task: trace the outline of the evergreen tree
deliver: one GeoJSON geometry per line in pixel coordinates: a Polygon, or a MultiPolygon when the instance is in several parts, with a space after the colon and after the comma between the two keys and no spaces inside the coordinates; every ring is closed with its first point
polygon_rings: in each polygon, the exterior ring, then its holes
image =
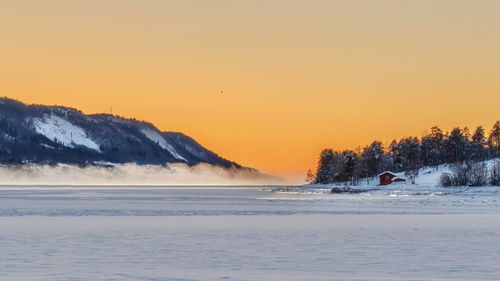
{"type": "Polygon", "coordinates": [[[399,164],[401,171],[405,171],[407,176],[414,182],[414,180],[418,174],[418,171],[421,166],[421,149],[419,140],[415,137],[402,138],[397,144],[392,144],[391,149],[393,154],[398,156],[400,162],[399,164]]]}
{"type": "Polygon", "coordinates": [[[444,150],[445,154],[446,162],[451,163],[455,163],[464,162],[466,154],[465,152],[467,143],[467,140],[463,133],[462,129],[458,128],[453,128],[449,135],[445,138],[444,143],[444,150]]]}
{"type": "Polygon", "coordinates": [[[392,157],[390,153],[386,151],[382,156],[382,160],[381,169],[379,170],[384,171],[388,171],[386,170],[394,171],[394,167],[392,157]]]}
{"type": "Polygon", "coordinates": [[[488,140],[488,144],[490,152],[490,157],[500,157],[500,121],[496,121],[490,133],[488,140]]]}
{"type": "Polygon", "coordinates": [[[344,162],[341,153],[334,151],[328,166],[329,173],[328,176],[328,182],[331,183],[339,182],[343,181],[342,177],[342,173],[344,169],[344,162]]]}
{"type": "Polygon", "coordinates": [[[432,141],[428,136],[424,136],[421,140],[420,155],[420,160],[423,166],[437,166],[439,162],[439,155],[435,155],[435,150],[433,146],[432,141]]]}
{"type": "Polygon", "coordinates": [[[462,130],[464,145],[462,153],[463,154],[462,156],[464,159],[464,161],[470,161],[472,157],[473,152],[473,148],[471,140],[471,134],[469,129],[467,126],[462,129],[462,130]]]}
{"type": "Polygon", "coordinates": [[[343,164],[342,181],[347,182],[355,182],[355,169],[358,161],[358,157],[355,151],[350,150],[346,150],[342,152],[343,164]]]}
{"type": "Polygon", "coordinates": [[[477,161],[484,160],[485,156],[485,146],[486,140],[484,128],[482,126],[478,126],[475,130],[471,138],[471,158],[472,160],[477,161]]]}
{"type": "Polygon", "coordinates": [[[389,146],[389,150],[391,161],[393,165],[393,169],[395,172],[399,172],[403,170],[403,160],[400,151],[399,143],[395,140],[393,140],[389,146]]]}
{"type": "Polygon", "coordinates": [[[364,178],[368,178],[368,171],[365,159],[362,156],[362,151],[364,151],[358,146],[355,151],[357,156],[357,159],[356,164],[354,168],[354,174],[355,182],[359,182],[360,179],[364,178]]]}
{"type": "Polygon", "coordinates": [[[364,149],[361,156],[366,165],[368,176],[372,177],[376,175],[381,172],[383,156],[384,152],[383,146],[380,141],[374,141],[373,143],[366,147],[364,149]]]}
{"type": "Polygon", "coordinates": [[[421,152],[421,148],[420,143],[417,137],[411,137],[406,139],[405,144],[405,156],[407,164],[407,171],[411,171],[411,176],[414,177],[418,174],[418,170],[420,169],[421,165],[420,156],[421,152]]]}
{"type": "Polygon", "coordinates": [[[333,150],[331,149],[326,149],[321,152],[316,173],[316,176],[315,183],[322,184],[327,184],[329,183],[331,171],[330,170],[331,163],[333,159],[333,150]]]}
{"type": "Polygon", "coordinates": [[[431,128],[431,132],[423,137],[421,141],[421,161],[424,166],[432,166],[436,167],[441,164],[445,162],[444,157],[443,147],[445,137],[443,133],[439,127],[435,126],[431,128]]]}

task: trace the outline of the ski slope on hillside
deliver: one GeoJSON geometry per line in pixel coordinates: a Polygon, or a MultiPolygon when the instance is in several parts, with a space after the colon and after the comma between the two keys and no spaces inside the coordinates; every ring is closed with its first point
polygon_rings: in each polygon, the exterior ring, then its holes
{"type": "Polygon", "coordinates": [[[55,115],[50,115],[43,118],[34,118],[33,121],[36,131],[36,132],[45,136],[49,139],[56,142],[60,143],[65,146],[73,148],[76,146],[83,146],[101,153],[100,148],[98,144],[91,139],[82,128],[75,125],[62,118],[55,115]]]}
{"type": "Polygon", "coordinates": [[[182,161],[187,162],[187,160],[178,153],[177,152],[162,136],[153,130],[148,128],[144,128],[140,130],[142,134],[155,143],[156,143],[161,147],[166,150],[175,158],[182,161]]]}

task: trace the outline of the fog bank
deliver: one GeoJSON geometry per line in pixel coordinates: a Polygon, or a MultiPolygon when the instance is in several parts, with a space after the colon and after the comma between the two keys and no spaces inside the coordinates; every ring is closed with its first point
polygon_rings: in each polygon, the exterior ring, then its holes
{"type": "Polygon", "coordinates": [[[191,167],[184,164],[170,164],[166,166],[129,164],[106,166],[92,166],[82,167],[67,165],[59,165],[55,166],[30,164],[18,166],[0,166],[0,185],[261,185],[280,184],[284,183],[281,179],[260,173],[256,170],[248,169],[224,168],[207,164],[200,164],[191,167]]]}

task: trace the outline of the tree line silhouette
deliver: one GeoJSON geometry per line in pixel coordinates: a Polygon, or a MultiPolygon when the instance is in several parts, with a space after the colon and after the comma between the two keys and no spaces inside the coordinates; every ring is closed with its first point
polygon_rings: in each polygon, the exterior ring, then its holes
{"type": "MultiPolygon", "coordinates": [[[[456,127],[445,133],[437,126],[431,128],[429,133],[425,134],[422,138],[414,137],[406,137],[399,140],[393,140],[388,147],[384,147],[381,141],[375,140],[371,144],[361,148],[338,151],[331,149],[324,149],[320,155],[316,171],[308,170],[306,181],[310,183],[323,184],[337,183],[358,184],[364,179],[369,180],[383,171],[403,172],[413,184],[420,168],[425,167],[438,167],[443,164],[453,164],[454,168],[449,182],[442,181],[442,185],[465,185],[463,179],[467,176],[467,181],[471,181],[472,171],[476,168],[475,164],[485,160],[492,159],[500,157],[500,120],[493,125],[488,135],[482,126],[478,126],[472,133],[467,127],[463,128],[456,127]],[[452,181],[457,171],[461,169],[469,173],[463,177],[460,183],[452,181]]],[[[492,170],[492,182],[494,176],[492,170]]]]}

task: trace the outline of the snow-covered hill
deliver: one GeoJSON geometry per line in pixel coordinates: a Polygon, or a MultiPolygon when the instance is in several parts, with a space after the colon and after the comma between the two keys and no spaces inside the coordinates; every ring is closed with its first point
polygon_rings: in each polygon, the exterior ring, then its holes
{"type": "MultiPolygon", "coordinates": [[[[319,184],[314,184],[306,185],[306,187],[310,187],[322,189],[330,189],[336,187],[344,187],[349,186],[355,189],[399,189],[403,188],[412,189],[421,187],[426,188],[436,188],[440,187],[440,178],[445,173],[451,173],[450,166],[451,165],[446,164],[436,167],[426,167],[419,169],[418,174],[415,180],[415,184],[413,184],[409,181],[397,183],[385,186],[379,186],[379,179],[376,177],[362,180],[358,185],[352,186],[346,183],[340,183],[323,185],[319,184]]],[[[484,162],[489,170],[492,167],[495,161],[500,161],[500,159],[492,159],[484,162]]],[[[404,171],[399,173],[394,173],[399,177],[406,178],[404,171]]]]}
{"type": "Polygon", "coordinates": [[[75,109],[55,106],[29,105],[7,98],[0,98],[0,164],[21,164],[25,163],[46,164],[56,164],[60,163],[81,165],[105,163],[128,163],[161,165],[169,163],[183,163],[190,165],[205,163],[223,167],[231,167],[242,168],[237,164],[227,160],[208,150],[191,138],[181,133],[171,132],[163,132],[150,123],[120,117],[106,114],[86,115],[75,109]]]}

